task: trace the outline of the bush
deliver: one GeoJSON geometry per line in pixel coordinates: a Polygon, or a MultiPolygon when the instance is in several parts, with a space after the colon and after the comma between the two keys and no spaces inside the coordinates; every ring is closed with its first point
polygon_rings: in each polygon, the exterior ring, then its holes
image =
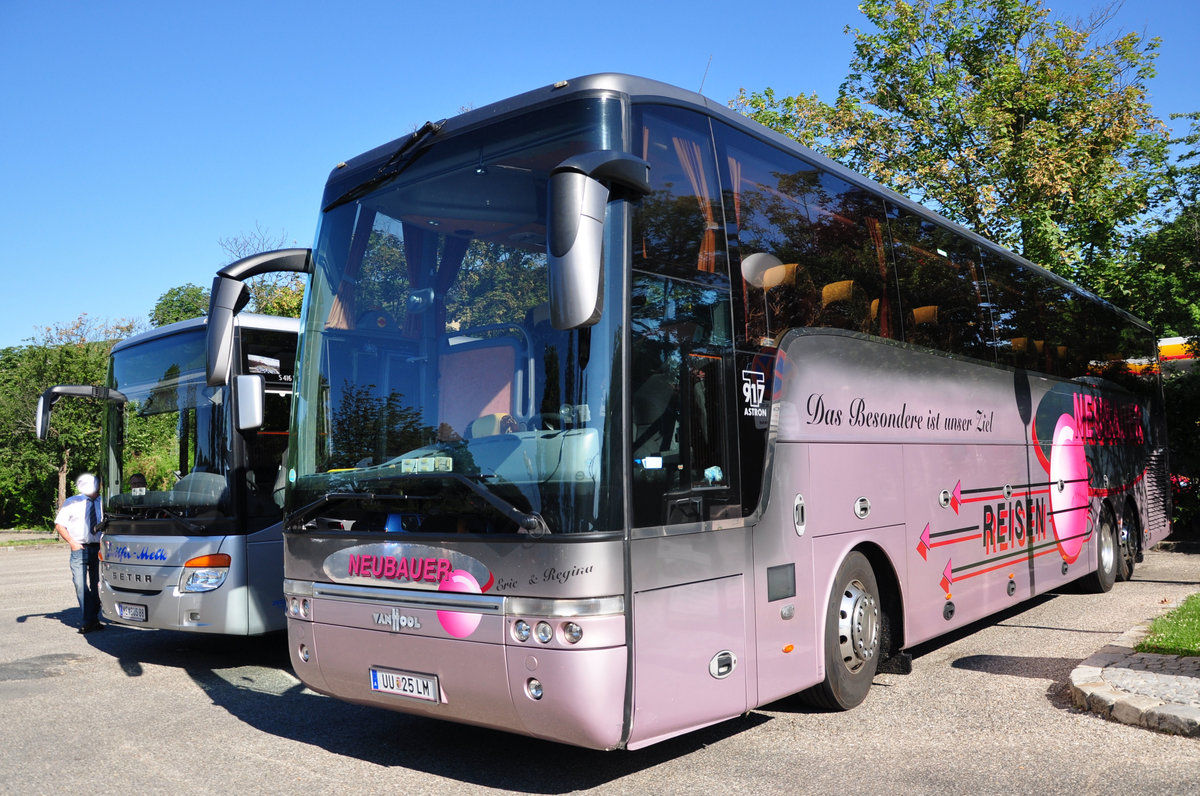
{"type": "Polygon", "coordinates": [[[1175,537],[1200,538],[1200,370],[1194,369],[1190,371],[1168,374],[1163,381],[1174,504],[1173,522],[1175,537]]]}

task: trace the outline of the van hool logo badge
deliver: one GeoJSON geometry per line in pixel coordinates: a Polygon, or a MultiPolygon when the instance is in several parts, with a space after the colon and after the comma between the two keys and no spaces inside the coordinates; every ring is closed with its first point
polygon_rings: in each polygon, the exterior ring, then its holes
{"type": "MultiPolygon", "coordinates": [[[[494,576],[486,566],[474,558],[451,550],[423,545],[390,543],[360,545],[337,551],[326,558],[323,568],[327,576],[333,581],[375,585],[390,585],[413,589],[474,594],[487,593],[494,585],[494,576]]],[[[439,621],[448,634],[459,638],[468,637],[478,626],[482,615],[468,612],[444,610],[437,612],[439,621]]],[[[394,629],[420,627],[397,619],[394,629]]]]}

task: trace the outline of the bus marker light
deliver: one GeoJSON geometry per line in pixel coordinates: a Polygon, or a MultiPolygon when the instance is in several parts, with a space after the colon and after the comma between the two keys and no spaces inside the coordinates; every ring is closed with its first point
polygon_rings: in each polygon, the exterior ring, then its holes
{"type": "Polygon", "coordinates": [[[523,620],[518,620],[513,624],[512,632],[514,639],[520,642],[524,642],[528,640],[531,634],[531,629],[528,623],[523,620]]]}
{"type": "Polygon", "coordinates": [[[538,641],[544,644],[549,643],[553,638],[554,632],[549,623],[543,621],[536,624],[536,634],[538,641]]]}
{"type": "Polygon", "coordinates": [[[206,568],[229,567],[231,564],[231,557],[226,554],[210,554],[195,557],[185,562],[184,567],[189,568],[206,568]]]}
{"type": "Polygon", "coordinates": [[[528,696],[535,700],[539,700],[544,696],[543,687],[540,681],[535,678],[530,678],[526,684],[526,691],[528,696]]]}
{"type": "Polygon", "coordinates": [[[794,651],[794,645],[788,644],[783,647],[782,652],[786,654],[790,653],[794,651]]]}
{"type": "Polygon", "coordinates": [[[563,626],[563,634],[566,641],[571,644],[576,644],[581,640],[583,631],[580,625],[574,622],[566,622],[563,626]]]}

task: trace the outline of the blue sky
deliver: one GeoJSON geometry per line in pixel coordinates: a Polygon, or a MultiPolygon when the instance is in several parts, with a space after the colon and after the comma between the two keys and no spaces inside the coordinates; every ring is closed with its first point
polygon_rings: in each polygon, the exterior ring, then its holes
{"type": "MultiPolygon", "coordinates": [[[[570,3],[537,1],[432,3],[343,0],[339,2],[55,2],[51,0],[0,0],[0,261],[9,283],[0,294],[0,348],[25,343],[47,326],[68,324],[85,311],[93,320],[144,319],[166,290],[189,282],[207,287],[226,258],[217,241],[260,230],[302,246],[311,246],[324,179],[337,162],[410,132],[417,125],[562,79],[603,71],[630,72],[680,85],[726,103],[740,89],[771,87],[782,93],[814,92],[831,101],[846,73],[853,43],[844,26],[865,24],[853,2],[789,0],[570,3]]],[[[1117,16],[1117,27],[1163,38],[1151,99],[1158,116],[1200,110],[1196,79],[1200,5],[1193,0],[1130,0],[1117,16]]],[[[1086,16],[1099,2],[1048,0],[1056,16],[1086,16]]]]}

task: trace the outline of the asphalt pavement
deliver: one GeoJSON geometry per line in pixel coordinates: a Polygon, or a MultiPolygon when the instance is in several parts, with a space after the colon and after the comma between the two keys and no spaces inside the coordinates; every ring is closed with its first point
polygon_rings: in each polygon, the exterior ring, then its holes
{"type": "MultiPolygon", "coordinates": [[[[791,698],[752,710],[744,716],[635,752],[596,753],[541,741],[339,702],[304,688],[290,670],[284,638],[235,639],[113,627],[102,633],[80,635],[64,544],[45,537],[32,545],[13,546],[0,534],[0,748],[4,749],[0,794],[72,792],[113,794],[232,790],[262,793],[647,793],[664,794],[753,790],[760,793],[957,794],[989,792],[1016,794],[1137,792],[1141,794],[1200,793],[1200,739],[1166,727],[1126,726],[1115,698],[1105,720],[1073,703],[1072,685],[1106,687],[1141,698],[1122,677],[1149,678],[1154,662],[1134,659],[1129,632],[1200,588],[1200,555],[1150,551],[1132,580],[1101,596],[1068,590],[1044,595],[916,648],[912,674],[879,674],[865,704],[847,713],[823,713],[791,698]],[[1094,663],[1100,679],[1073,676],[1094,663]]],[[[1180,683],[1192,674],[1171,672],[1180,683]]]]}

